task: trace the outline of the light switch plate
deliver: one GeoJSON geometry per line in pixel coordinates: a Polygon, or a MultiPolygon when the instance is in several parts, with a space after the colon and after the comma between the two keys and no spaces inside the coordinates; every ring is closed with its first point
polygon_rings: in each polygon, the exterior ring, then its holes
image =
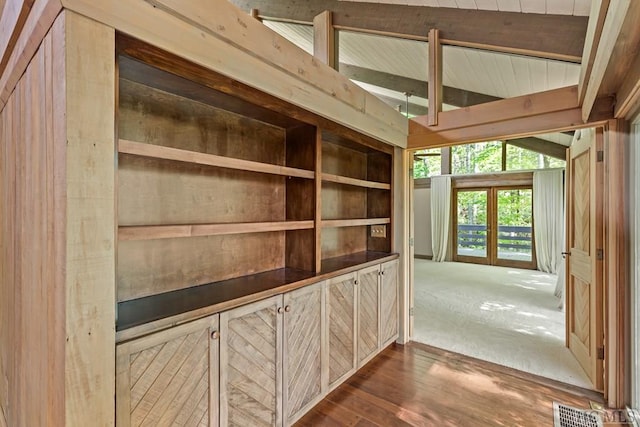
{"type": "Polygon", "coordinates": [[[371,237],[375,237],[386,238],[386,225],[372,225],[371,228],[371,237]]]}

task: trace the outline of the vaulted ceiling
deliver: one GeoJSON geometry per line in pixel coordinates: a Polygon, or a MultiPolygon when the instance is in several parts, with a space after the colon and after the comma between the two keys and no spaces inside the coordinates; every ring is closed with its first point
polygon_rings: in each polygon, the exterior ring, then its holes
{"type": "MultiPolygon", "coordinates": [[[[591,0],[388,0],[364,2],[360,0],[321,1],[317,0],[230,0],[242,9],[251,10],[268,26],[308,53],[313,54],[313,18],[325,10],[332,11],[334,27],[337,31],[338,70],[364,88],[403,113],[422,115],[427,114],[428,29],[439,28],[443,39],[443,109],[448,110],[578,84],[580,64],[591,0]]],[[[539,135],[541,151],[558,155],[571,143],[571,134],[539,135]]]]}

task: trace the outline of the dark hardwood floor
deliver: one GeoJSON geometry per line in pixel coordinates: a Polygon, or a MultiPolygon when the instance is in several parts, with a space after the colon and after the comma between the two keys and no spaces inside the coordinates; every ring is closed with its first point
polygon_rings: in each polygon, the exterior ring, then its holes
{"type": "Polygon", "coordinates": [[[603,402],[602,395],[596,392],[568,385],[416,343],[410,343],[404,346],[393,344],[329,395],[295,425],[300,426],[536,426],[553,426],[553,414],[552,405],[554,401],[579,408],[589,408],[590,401],[603,402]]]}

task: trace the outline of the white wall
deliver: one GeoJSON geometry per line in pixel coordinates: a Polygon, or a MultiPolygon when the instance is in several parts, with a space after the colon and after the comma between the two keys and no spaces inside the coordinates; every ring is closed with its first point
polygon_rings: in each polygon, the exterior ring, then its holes
{"type": "Polygon", "coordinates": [[[431,188],[416,188],[414,191],[414,231],[415,255],[432,256],[431,221],[431,203],[430,198],[431,188]]]}

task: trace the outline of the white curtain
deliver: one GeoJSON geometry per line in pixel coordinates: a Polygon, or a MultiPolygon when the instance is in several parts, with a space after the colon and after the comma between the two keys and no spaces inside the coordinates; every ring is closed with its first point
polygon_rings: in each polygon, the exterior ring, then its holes
{"type": "Polygon", "coordinates": [[[451,198],[451,176],[437,176],[431,178],[431,221],[432,241],[433,261],[440,262],[445,261],[447,252],[450,222],[451,198]]]}
{"type": "Polygon", "coordinates": [[[557,274],[562,258],[561,254],[564,240],[564,210],[563,187],[563,170],[559,169],[543,170],[534,172],[533,181],[533,212],[536,256],[539,270],[549,273],[557,274]]]}

